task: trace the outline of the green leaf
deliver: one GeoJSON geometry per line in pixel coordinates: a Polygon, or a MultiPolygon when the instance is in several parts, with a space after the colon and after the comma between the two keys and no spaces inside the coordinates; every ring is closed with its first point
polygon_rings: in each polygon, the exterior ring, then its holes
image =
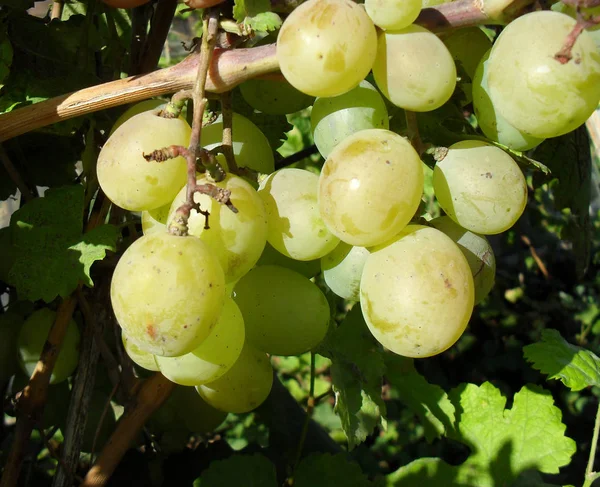
{"type": "Polygon", "coordinates": [[[341,324],[326,337],[317,352],[332,359],[331,372],[332,386],[336,397],[335,411],[340,417],[343,429],[348,439],[350,449],[363,442],[380,422],[384,427],[386,410],[381,395],[382,380],[385,369],[382,351],[367,328],[359,305],[356,304],[341,324]]]}
{"type": "Polygon", "coordinates": [[[253,17],[261,13],[271,11],[270,0],[235,0],[233,10],[233,17],[238,23],[242,23],[248,17],[253,17]]]}
{"type": "Polygon", "coordinates": [[[211,462],[209,468],[205,470],[199,478],[194,481],[193,487],[229,487],[233,486],[256,487],[277,487],[277,483],[275,467],[268,458],[259,454],[251,455],[235,455],[223,460],[215,461],[211,462]]]}
{"type": "Polygon", "coordinates": [[[340,486],[349,487],[370,487],[372,484],[362,472],[359,465],[349,461],[346,455],[342,453],[334,455],[327,453],[323,454],[313,454],[303,459],[294,473],[294,487],[336,487],[340,486]]]}
{"type": "Polygon", "coordinates": [[[278,29],[282,26],[282,21],[278,14],[271,12],[263,12],[258,14],[253,17],[248,17],[245,22],[245,25],[248,25],[252,30],[260,32],[270,32],[278,29]]]}
{"type": "Polygon", "coordinates": [[[557,379],[573,391],[578,391],[590,386],[600,386],[600,358],[590,351],[571,344],[564,340],[558,331],[553,329],[544,329],[542,333],[542,341],[524,347],[524,357],[532,363],[534,368],[547,375],[549,379],[557,379]]]}
{"type": "Polygon", "coordinates": [[[469,484],[458,484],[455,479],[457,471],[457,467],[451,466],[439,458],[420,458],[400,468],[394,472],[386,476],[385,483],[385,487],[421,487],[425,485],[434,485],[437,487],[450,487],[469,486],[469,484]],[[430,483],[434,480],[435,484],[430,483]]]}

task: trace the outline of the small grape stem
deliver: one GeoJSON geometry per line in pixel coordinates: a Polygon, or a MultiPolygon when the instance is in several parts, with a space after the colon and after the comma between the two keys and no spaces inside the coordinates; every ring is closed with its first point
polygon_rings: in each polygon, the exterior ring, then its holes
{"type": "Polygon", "coordinates": [[[223,130],[221,151],[225,157],[228,166],[229,172],[236,174],[238,173],[238,167],[235,158],[233,148],[233,137],[232,133],[233,117],[233,112],[231,90],[222,94],[221,95],[221,108],[223,123],[223,130]]]}
{"type": "Polygon", "coordinates": [[[554,56],[557,61],[562,64],[566,64],[573,58],[572,53],[572,49],[577,40],[580,35],[585,29],[589,22],[579,19],[569,34],[568,34],[566,39],[562,47],[554,56]]]}

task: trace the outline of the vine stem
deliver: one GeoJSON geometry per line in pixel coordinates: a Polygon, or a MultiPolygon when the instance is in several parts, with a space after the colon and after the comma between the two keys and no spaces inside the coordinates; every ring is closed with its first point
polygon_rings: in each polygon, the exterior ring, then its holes
{"type": "MultiPolygon", "coordinates": [[[[308,429],[314,408],[315,404],[314,394],[315,376],[315,353],[311,351],[310,374],[310,378],[309,393],[307,401],[307,407],[306,414],[301,434],[299,441],[294,464],[294,471],[296,470],[301,460],[308,429]]],[[[293,478],[291,485],[293,485],[293,478]]]]}
{"type": "Polygon", "coordinates": [[[600,477],[600,473],[595,472],[593,471],[594,463],[597,447],[598,440],[600,431],[600,402],[599,400],[596,416],[590,452],[588,462],[586,469],[585,479],[583,487],[591,487],[594,481],[600,477]]]}

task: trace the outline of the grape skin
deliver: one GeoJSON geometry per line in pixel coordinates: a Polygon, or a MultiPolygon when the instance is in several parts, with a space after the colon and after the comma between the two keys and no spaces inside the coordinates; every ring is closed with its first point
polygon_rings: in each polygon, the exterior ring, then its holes
{"type": "Polygon", "coordinates": [[[290,114],[301,110],[313,104],[314,97],[302,93],[285,81],[265,79],[252,79],[245,82],[240,85],[240,91],[245,101],[253,108],[267,114],[290,114]]]}
{"type": "Polygon", "coordinates": [[[377,26],[385,30],[393,30],[402,29],[408,26],[414,22],[420,13],[422,6],[422,0],[365,0],[364,4],[366,11],[369,16],[377,26]]]}
{"type": "Polygon", "coordinates": [[[123,113],[121,115],[114,124],[110,131],[109,136],[113,134],[122,124],[134,116],[140,113],[145,112],[152,111],[158,108],[163,108],[166,104],[165,100],[155,99],[149,99],[135,104],[131,106],[123,113]]]}
{"type": "Polygon", "coordinates": [[[354,246],[341,242],[333,251],[325,256],[321,260],[321,268],[325,282],[336,295],[345,299],[357,301],[360,299],[360,281],[364,265],[370,252],[367,248],[354,246]]]}
{"type": "Polygon", "coordinates": [[[141,214],[141,218],[142,230],[145,235],[153,233],[161,233],[167,231],[167,224],[169,212],[171,207],[171,202],[166,205],[152,210],[143,211],[141,214]]]}
{"type": "Polygon", "coordinates": [[[126,335],[122,332],[122,341],[124,349],[127,354],[131,360],[139,366],[147,370],[154,371],[160,371],[154,355],[141,349],[137,346],[130,340],[127,339],[126,335]]]}
{"type": "Polygon", "coordinates": [[[276,250],[267,242],[264,250],[256,265],[256,266],[273,265],[288,268],[310,279],[316,275],[320,270],[320,260],[318,259],[307,261],[299,261],[284,255],[276,250]]]}

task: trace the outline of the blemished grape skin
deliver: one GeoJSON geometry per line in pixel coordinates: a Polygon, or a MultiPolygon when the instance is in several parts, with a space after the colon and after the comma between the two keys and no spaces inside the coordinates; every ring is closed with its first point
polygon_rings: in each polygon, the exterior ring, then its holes
{"type": "Polygon", "coordinates": [[[371,70],[377,47],[376,30],[371,20],[361,6],[349,0],[308,0],[295,9],[283,23],[277,39],[277,56],[281,71],[288,82],[303,93],[314,96],[335,96],[345,93],[359,84],[371,70]]]}
{"type": "Polygon", "coordinates": [[[326,297],[316,285],[303,276],[289,269],[276,266],[260,266],[251,271],[239,281],[234,290],[233,298],[238,305],[243,315],[246,328],[246,341],[260,350],[270,354],[290,356],[304,353],[314,348],[325,336],[329,324],[330,310],[326,297]]]}
{"type": "Polygon", "coordinates": [[[142,230],[145,235],[153,233],[161,233],[167,231],[167,224],[169,212],[171,207],[171,202],[166,205],[152,210],[147,210],[142,212],[141,217],[142,230]]]}
{"type": "Polygon", "coordinates": [[[176,356],[190,352],[196,348],[206,339],[217,322],[225,301],[225,283],[223,271],[216,257],[202,241],[195,237],[180,237],[165,233],[144,236],[135,241],[121,257],[114,271],[111,286],[111,301],[116,318],[128,339],[141,349],[155,355],[176,356]]]}
{"type": "Polygon", "coordinates": [[[537,11],[521,16],[506,26],[496,41],[489,57],[488,76],[489,91],[495,108],[510,123],[521,131],[538,138],[554,137],[570,132],[585,122],[597,106],[600,99],[600,53],[589,33],[584,31],[580,34],[571,50],[572,60],[563,64],[553,57],[560,51],[576,23],[574,19],[561,13],[549,11],[537,11]]]}
{"type": "Polygon", "coordinates": [[[173,145],[188,146],[191,132],[188,123],[181,119],[168,119],[160,117],[154,112],[144,112],[134,116],[121,125],[109,138],[98,156],[97,173],[100,186],[111,201],[122,208],[132,211],[151,210],[168,204],[186,182],[186,161],[182,156],[162,162],[149,162],[144,159],[143,154],[149,154],[156,150],[173,145]]]}
{"type": "Polygon", "coordinates": [[[415,214],[421,199],[424,178],[421,159],[406,139],[388,130],[372,129],[358,132],[347,138],[334,149],[323,166],[319,182],[319,208],[323,220],[331,232],[343,241],[351,245],[367,247],[379,244],[389,239],[404,228],[415,214]]]}
{"type": "Polygon", "coordinates": [[[244,347],[237,361],[222,377],[214,381],[196,388],[201,398],[211,406],[222,411],[239,414],[250,411],[262,404],[269,394],[273,383],[273,371],[268,356],[247,343],[244,347]]]}
{"type": "Polygon", "coordinates": [[[402,29],[408,26],[414,22],[418,16],[422,7],[422,0],[365,0],[364,4],[367,13],[377,27],[387,30],[393,30],[402,29]]]}
{"type": "Polygon", "coordinates": [[[352,246],[341,241],[340,244],[331,252],[321,259],[321,268],[325,282],[336,295],[345,299],[357,301],[360,299],[360,281],[364,264],[370,252],[367,248],[352,246]]]}
{"type": "Polygon", "coordinates": [[[127,339],[126,335],[122,332],[122,341],[124,349],[127,354],[131,360],[139,366],[147,370],[154,371],[160,371],[154,355],[141,349],[130,340],[127,339]]]}
{"type": "Polygon", "coordinates": [[[313,104],[314,98],[301,92],[285,81],[265,79],[252,79],[245,82],[240,85],[240,92],[247,103],[253,108],[267,114],[291,114],[301,110],[313,104]]]}
{"type": "Polygon", "coordinates": [[[471,271],[463,254],[451,239],[436,229],[419,225],[410,225],[390,241],[373,249],[364,266],[361,282],[360,301],[364,318],[374,337],[385,347],[397,354],[416,358],[429,357],[440,353],[452,346],[464,332],[472,313],[474,302],[474,291],[471,271]]]}
{"type": "Polygon", "coordinates": [[[476,233],[487,235],[498,234],[510,228],[518,219],[524,211],[527,201],[527,187],[524,175],[514,160],[505,152],[497,147],[478,141],[471,140],[457,143],[449,147],[448,153],[442,160],[437,162],[433,174],[433,189],[439,204],[449,217],[461,226],[476,233]]]}

